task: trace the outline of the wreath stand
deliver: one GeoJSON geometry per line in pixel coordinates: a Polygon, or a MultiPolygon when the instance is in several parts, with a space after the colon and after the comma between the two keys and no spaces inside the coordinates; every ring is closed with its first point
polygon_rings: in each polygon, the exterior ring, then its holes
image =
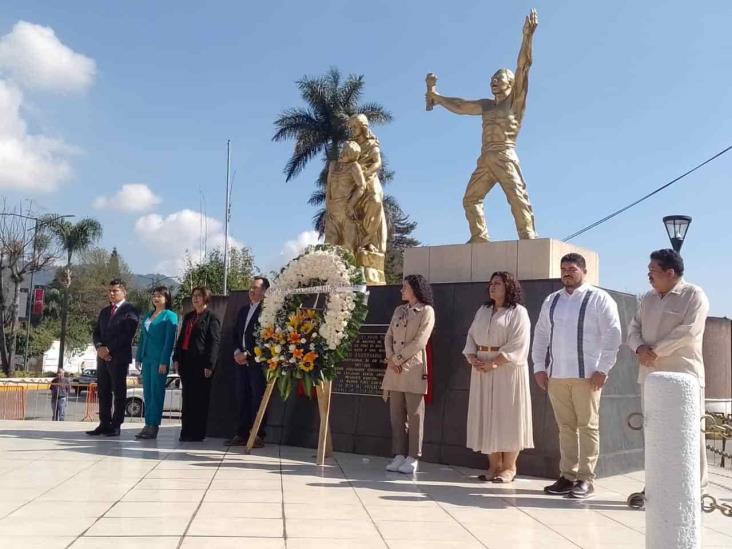
{"type": "MultiPolygon", "coordinates": [[[[324,467],[326,458],[332,456],[333,451],[329,420],[330,407],[332,388],[332,381],[325,380],[320,385],[316,385],[316,390],[320,421],[316,461],[316,465],[324,467]]],[[[263,418],[276,384],[276,381],[271,381],[267,385],[246,445],[245,453],[250,454],[255,442],[256,437],[262,424],[263,418]]]]}

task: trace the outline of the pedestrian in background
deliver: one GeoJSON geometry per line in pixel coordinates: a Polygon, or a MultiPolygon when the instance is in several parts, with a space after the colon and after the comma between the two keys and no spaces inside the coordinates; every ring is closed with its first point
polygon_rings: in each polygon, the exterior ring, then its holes
{"type": "Polygon", "coordinates": [[[58,368],[56,376],[51,381],[52,421],[64,421],[67,401],[71,388],[70,381],[65,376],[65,372],[63,368],[58,368]]]}

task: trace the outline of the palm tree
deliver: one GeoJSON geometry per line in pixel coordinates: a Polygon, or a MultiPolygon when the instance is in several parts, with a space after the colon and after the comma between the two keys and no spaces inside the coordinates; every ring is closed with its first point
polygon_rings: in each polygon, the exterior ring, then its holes
{"type": "Polygon", "coordinates": [[[368,117],[370,124],[381,124],[390,122],[393,118],[381,105],[374,103],[359,104],[365,83],[363,75],[349,75],[344,81],[338,68],[331,68],[325,75],[317,77],[305,77],[295,82],[307,107],[287,109],[274,123],[277,129],[272,141],[295,140],[294,150],[284,169],[286,181],[290,181],[304,169],[308,162],[318,155],[322,155],[323,167],[316,181],[316,187],[309,200],[309,204],[320,208],[313,217],[313,225],[323,235],[325,211],[322,207],[325,201],[325,190],[327,182],[328,162],[337,158],[340,146],[350,137],[347,122],[349,117],[355,114],[364,114],[368,117]]]}
{"type": "Polygon", "coordinates": [[[50,225],[50,229],[61,248],[65,252],[67,261],[64,270],[64,279],[61,283],[64,287],[61,315],[61,327],[59,357],[59,367],[63,367],[63,361],[68,318],[69,290],[71,283],[71,269],[73,256],[87,249],[102,237],[102,225],[97,220],[90,218],[84,218],[74,224],[64,219],[57,220],[50,225]]]}
{"type": "MultiPolygon", "coordinates": [[[[313,217],[313,226],[322,236],[324,232],[325,209],[324,209],[328,162],[337,158],[340,145],[349,138],[347,119],[354,114],[365,114],[373,126],[390,122],[393,117],[378,103],[359,104],[365,83],[363,75],[349,75],[344,81],[338,68],[331,68],[326,75],[315,77],[304,77],[296,83],[307,108],[289,108],[274,122],[277,129],[272,141],[295,140],[295,146],[293,152],[284,169],[287,182],[298,175],[313,158],[322,154],[323,165],[308,203],[319,208],[313,217]]],[[[397,245],[394,228],[398,227],[408,235],[416,226],[402,210],[393,196],[386,196],[385,203],[389,238],[387,251],[397,245]],[[399,220],[392,217],[398,211],[399,220]]],[[[380,172],[380,180],[385,184],[393,179],[395,173],[388,169],[386,160],[382,155],[383,166],[380,172]]],[[[408,239],[415,245],[420,244],[415,239],[408,239]]]]}

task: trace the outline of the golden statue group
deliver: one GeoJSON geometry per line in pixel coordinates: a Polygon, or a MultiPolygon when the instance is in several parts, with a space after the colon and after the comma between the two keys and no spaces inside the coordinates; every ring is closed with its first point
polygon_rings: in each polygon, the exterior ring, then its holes
{"type": "Polygon", "coordinates": [[[367,116],[360,114],[351,116],[348,123],[351,137],[343,146],[337,160],[329,163],[326,193],[325,242],[342,246],[354,252],[358,265],[363,267],[367,283],[371,285],[385,284],[384,267],[387,239],[387,229],[383,203],[383,190],[378,176],[382,163],[378,139],[370,131],[367,116]]]}
{"type": "MultiPolygon", "coordinates": [[[[482,116],[482,149],[476,167],[468,183],[463,199],[463,204],[470,231],[470,243],[489,242],[483,203],[486,195],[497,183],[501,186],[510,205],[519,238],[524,239],[536,238],[533,212],[515,148],[525,109],[528,86],[528,75],[532,60],[532,38],[538,24],[538,15],[533,9],[525,20],[522,41],[515,74],[508,68],[501,68],[492,76],[490,86],[495,99],[468,100],[440,95],[434,90],[438,78],[432,73],[427,75],[426,109],[431,111],[434,105],[439,105],[456,114],[482,116]]],[[[325,242],[339,244],[353,251],[359,265],[363,266],[368,284],[384,284],[384,260],[386,249],[387,231],[383,205],[383,192],[378,175],[381,164],[379,142],[369,129],[368,120],[364,115],[354,115],[349,120],[351,139],[342,148],[338,159],[329,165],[326,201],[325,242]]]]}

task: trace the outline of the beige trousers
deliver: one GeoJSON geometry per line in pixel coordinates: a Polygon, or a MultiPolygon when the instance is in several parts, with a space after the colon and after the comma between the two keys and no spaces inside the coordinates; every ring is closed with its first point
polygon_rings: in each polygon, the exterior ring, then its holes
{"type": "Polygon", "coordinates": [[[392,450],[395,455],[409,456],[418,459],[421,455],[423,436],[423,428],[425,408],[424,395],[390,390],[389,395],[390,415],[392,434],[392,450]]]}
{"type": "MultiPolygon", "coordinates": [[[[705,433],[701,432],[700,435],[700,483],[702,488],[705,488],[708,484],[708,471],[706,443],[705,433]]],[[[700,413],[701,415],[705,414],[705,388],[700,386],[700,413]]],[[[641,410],[644,411],[644,385],[641,383],[641,410]]]]}
{"type": "Polygon", "coordinates": [[[533,213],[525,183],[522,176],[517,155],[514,150],[486,152],[479,158],[477,166],[468,183],[463,200],[463,204],[471,235],[471,242],[488,241],[489,237],[484,214],[484,200],[489,191],[498,183],[502,187],[511,208],[519,239],[531,239],[536,238],[533,213]]]}
{"type": "Polygon", "coordinates": [[[601,390],[593,390],[588,379],[572,379],[550,378],[548,386],[548,392],[559,430],[560,456],[560,470],[563,477],[571,481],[580,480],[591,482],[596,478],[594,471],[599,455],[599,411],[601,390]]]}

